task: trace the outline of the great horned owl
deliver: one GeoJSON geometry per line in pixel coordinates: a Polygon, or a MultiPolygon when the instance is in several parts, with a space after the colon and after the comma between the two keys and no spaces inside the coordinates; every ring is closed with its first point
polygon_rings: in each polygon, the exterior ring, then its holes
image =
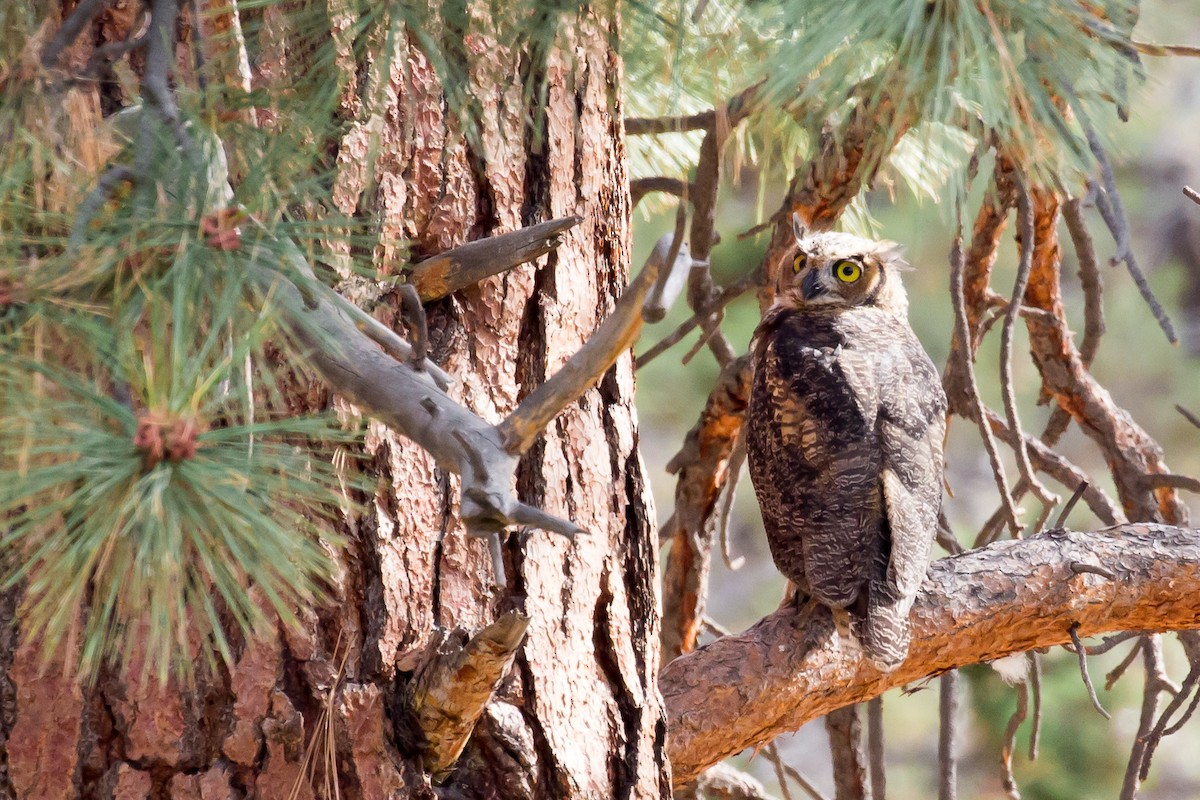
{"type": "Polygon", "coordinates": [[[870,661],[883,671],[894,670],[906,658],[909,641],[909,612],[926,571],[941,505],[946,401],[937,372],[907,321],[908,301],[898,272],[906,266],[895,243],[873,241],[842,233],[807,235],[796,221],[797,255],[781,272],[774,302],[757,330],[755,368],[747,435],[749,467],[774,562],[802,593],[832,608],[840,629],[846,624],[870,661]]]}

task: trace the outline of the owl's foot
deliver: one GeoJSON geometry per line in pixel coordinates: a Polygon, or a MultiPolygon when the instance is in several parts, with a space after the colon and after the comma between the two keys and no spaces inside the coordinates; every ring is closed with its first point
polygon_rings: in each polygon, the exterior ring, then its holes
{"type": "Polygon", "coordinates": [[[850,657],[856,658],[862,654],[862,644],[852,624],[851,615],[844,609],[832,608],[831,612],[837,633],[837,643],[838,651],[850,657]]]}

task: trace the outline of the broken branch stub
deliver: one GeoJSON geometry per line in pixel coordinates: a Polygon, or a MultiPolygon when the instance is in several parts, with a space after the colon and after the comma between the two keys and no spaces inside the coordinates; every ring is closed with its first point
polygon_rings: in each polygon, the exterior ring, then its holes
{"type": "MultiPolygon", "coordinates": [[[[635,341],[643,323],[643,305],[658,277],[664,259],[655,255],[660,250],[656,247],[637,278],[631,282],[618,300],[612,312],[587,341],[553,376],[523,399],[512,413],[496,427],[507,452],[514,457],[524,453],[553,419],[568,405],[582,396],[635,341]]],[[[675,265],[682,259],[690,263],[690,256],[682,253],[676,256],[675,265]]]]}
{"type": "Polygon", "coordinates": [[[468,639],[465,632],[458,630],[442,637],[431,649],[431,655],[419,668],[413,678],[412,710],[424,737],[423,752],[426,767],[436,780],[444,779],[450,772],[466,745],[478,721],[508,672],[524,639],[531,618],[513,609],[468,639]]]}
{"type": "Polygon", "coordinates": [[[573,216],[545,222],[461,245],[413,265],[408,276],[408,283],[415,287],[422,302],[428,303],[544,255],[558,247],[562,241],[561,235],[583,221],[582,217],[573,216]]]}

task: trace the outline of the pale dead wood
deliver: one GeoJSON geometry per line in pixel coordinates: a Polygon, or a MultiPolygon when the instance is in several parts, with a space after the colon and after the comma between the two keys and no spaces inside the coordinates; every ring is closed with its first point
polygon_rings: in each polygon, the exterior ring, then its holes
{"type": "Polygon", "coordinates": [[[773,800],[760,781],[748,774],[737,770],[726,764],[717,764],[708,770],[695,782],[694,789],[707,800],[773,800]]]}
{"type": "Polygon", "coordinates": [[[484,710],[509,670],[524,639],[531,618],[516,611],[510,611],[470,637],[461,629],[447,634],[434,644],[430,654],[413,677],[412,709],[424,737],[425,766],[437,780],[446,776],[463,750],[484,710]]]}
{"type": "Polygon", "coordinates": [[[1163,631],[1196,628],[1200,613],[1200,531],[1157,524],[1129,524],[1094,532],[1049,532],[1018,541],[1007,541],[934,562],[913,610],[913,639],[908,661],[886,676],[837,646],[834,625],[826,610],[813,606],[780,609],[740,635],[721,638],[671,662],[661,673],[660,686],[667,706],[670,755],[676,781],[686,781],[711,764],[839,708],[877,696],[884,691],[958,667],[1070,641],[1069,628],[1077,623],[1080,635],[1135,629],[1163,631]],[[1114,580],[1073,572],[1072,562],[1103,563],[1112,569],[1114,580]]]}
{"type": "MultiPolygon", "coordinates": [[[[548,424],[569,404],[576,400],[592,387],[620,355],[631,348],[643,325],[642,308],[646,297],[655,283],[660,270],[670,268],[657,246],[638,277],[626,288],[611,313],[581,348],[549,379],[524,398],[517,407],[496,429],[508,452],[515,456],[525,452],[548,424]]],[[[677,252],[675,259],[691,257],[677,252]]]]}
{"type": "Polygon", "coordinates": [[[553,220],[467,243],[419,262],[410,268],[408,282],[416,287],[422,301],[428,303],[549,253],[561,244],[563,234],[583,221],[582,217],[572,216],[553,220]]]}

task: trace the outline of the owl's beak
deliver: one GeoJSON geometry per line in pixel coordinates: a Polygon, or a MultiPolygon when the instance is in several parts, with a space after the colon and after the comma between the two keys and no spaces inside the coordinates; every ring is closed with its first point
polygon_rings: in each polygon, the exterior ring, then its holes
{"type": "Polygon", "coordinates": [[[801,288],[804,298],[810,301],[817,297],[826,293],[827,289],[819,282],[817,270],[813,269],[802,279],[801,288]]]}

